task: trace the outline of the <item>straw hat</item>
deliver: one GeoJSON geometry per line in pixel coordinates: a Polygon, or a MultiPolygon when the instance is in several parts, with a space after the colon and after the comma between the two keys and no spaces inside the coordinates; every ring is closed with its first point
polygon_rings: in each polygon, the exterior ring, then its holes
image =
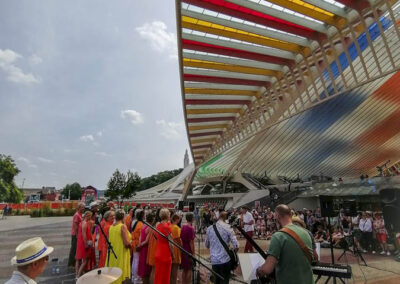
{"type": "Polygon", "coordinates": [[[296,216],[294,217],[292,217],[292,221],[293,223],[297,223],[299,225],[304,228],[306,228],[306,225],[302,219],[296,216]]]}
{"type": "Polygon", "coordinates": [[[54,251],[53,247],[48,247],[43,241],[41,237],[36,237],[24,241],[16,247],[16,255],[11,260],[11,265],[21,266],[26,265],[42,258],[48,255],[54,251]]]}

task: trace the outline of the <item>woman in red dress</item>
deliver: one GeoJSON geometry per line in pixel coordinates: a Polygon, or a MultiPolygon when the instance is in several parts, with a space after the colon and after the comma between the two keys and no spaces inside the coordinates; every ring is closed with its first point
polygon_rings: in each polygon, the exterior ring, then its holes
{"type": "Polygon", "coordinates": [[[92,214],[92,217],[90,221],[88,223],[90,235],[90,240],[91,240],[93,245],[91,248],[90,253],[86,267],[86,271],[90,271],[94,269],[96,267],[96,263],[95,246],[94,247],[96,240],[96,231],[95,222],[93,218],[94,217],[92,214]]]}
{"type": "Polygon", "coordinates": [[[76,273],[76,276],[79,277],[83,274],[89,258],[91,254],[91,250],[93,247],[93,243],[89,223],[91,219],[92,213],[91,211],[86,211],[83,216],[83,220],[78,228],[77,248],[75,257],[77,261],[81,261],[79,269],[76,273]]]}
{"type": "MultiPolygon", "coordinates": [[[[154,284],[165,284],[167,278],[169,283],[171,270],[173,250],[172,245],[165,239],[161,235],[157,234],[157,241],[155,259],[155,275],[154,284]]],[[[172,242],[171,230],[170,217],[170,213],[168,209],[164,208],[160,210],[160,217],[161,221],[156,227],[163,235],[167,236],[172,242]]]]}

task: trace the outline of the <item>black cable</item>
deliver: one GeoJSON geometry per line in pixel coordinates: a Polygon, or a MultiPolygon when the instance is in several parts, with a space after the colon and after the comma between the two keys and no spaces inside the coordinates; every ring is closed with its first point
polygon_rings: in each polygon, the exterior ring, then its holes
{"type": "Polygon", "coordinates": [[[400,274],[399,272],[395,272],[390,270],[386,270],[381,268],[373,267],[375,266],[368,265],[368,267],[378,270],[391,273],[393,274],[400,275],[400,274]]]}

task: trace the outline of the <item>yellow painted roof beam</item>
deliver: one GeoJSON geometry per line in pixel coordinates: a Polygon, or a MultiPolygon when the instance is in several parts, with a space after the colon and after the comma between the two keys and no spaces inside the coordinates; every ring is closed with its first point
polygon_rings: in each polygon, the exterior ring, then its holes
{"type": "Polygon", "coordinates": [[[279,78],[281,77],[281,72],[273,70],[265,69],[235,65],[228,64],[218,63],[207,61],[203,61],[194,59],[190,59],[184,58],[183,63],[184,66],[189,67],[203,68],[206,69],[220,70],[232,72],[251,74],[258,75],[273,76],[279,78]]]}
{"type": "Polygon", "coordinates": [[[209,22],[185,16],[182,16],[182,28],[185,28],[222,36],[239,40],[254,43],[260,45],[271,47],[296,53],[303,53],[304,55],[308,55],[310,49],[291,43],[282,41],[252,33],[227,27],[209,22]]]}
{"type": "Polygon", "coordinates": [[[199,155],[206,154],[208,150],[206,149],[193,149],[193,154],[195,155],[199,155]]]}
{"type": "Polygon", "coordinates": [[[205,125],[193,126],[189,126],[189,131],[201,130],[210,129],[214,129],[227,128],[228,125],[226,124],[214,124],[212,125],[205,125]]]}
{"type": "Polygon", "coordinates": [[[333,14],[327,11],[315,6],[300,0],[267,0],[270,2],[291,10],[320,21],[333,26],[342,27],[346,24],[346,19],[339,16],[333,14]]]}
{"type": "Polygon", "coordinates": [[[215,108],[213,109],[187,109],[186,112],[188,114],[205,114],[222,113],[237,113],[242,109],[238,108],[223,108],[221,109],[215,108]]]}
{"type": "Polygon", "coordinates": [[[202,143],[209,143],[207,142],[213,143],[215,140],[215,138],[207,138],[199,139],[191,138],[190,140],[192,145],[194,145],[202,143]]]}
{"type": "Polygon", "coordinates": [[[231,95],[250,96],[257,96],[259,92],[255,91],[241,90],[220,89],[197,88],[185,88],[185,94],[207,94],[226,95],[231,95]]]}

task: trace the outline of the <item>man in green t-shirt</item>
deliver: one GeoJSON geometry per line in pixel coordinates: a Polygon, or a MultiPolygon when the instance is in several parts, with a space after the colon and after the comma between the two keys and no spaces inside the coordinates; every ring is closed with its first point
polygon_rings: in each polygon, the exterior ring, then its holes
{"type": "MultiPolygon", "coordinates": [[[[279,231],[273,234],[268,251],[268,256],[264,264],[257,269],[257,276],[270,275],[275,270],[276,281],[280,284],[313,284],[314,282],[312,268],[310,262],[296,240],[288,234],[284,232],[279,231]]],[[[307,231],[300,227],[292,224],[292,216],[290,208],[286,205],[281,204],[276,207],[275,212],[275,218],[280,224],[282,228],[287,228],[291,230],[299,237],[309,250],[309,255],[312,256],[313,254],[311,237],[307,231]]]]}

